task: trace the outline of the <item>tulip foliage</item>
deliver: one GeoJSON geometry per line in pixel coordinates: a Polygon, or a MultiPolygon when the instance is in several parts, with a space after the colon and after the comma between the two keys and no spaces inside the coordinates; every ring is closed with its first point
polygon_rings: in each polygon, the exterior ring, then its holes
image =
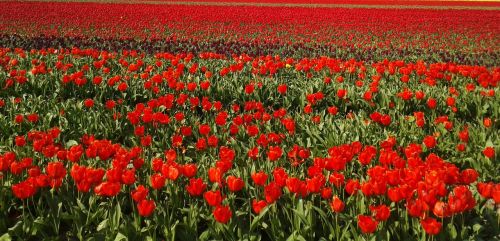
{"type": "MultiPolygon", "coordinates": [[[[499,94],[500,69],[493,57],[498,49],[495,37],[485,34],[474,43],[458,43],[444,56],[433,56],[434,47],[424,46],[427,40],[418,38],[381,44],[375,52],[355,51],[365,45],[358,34],[372,27],[328,41],[327,37],[336,30],[330,26],[324,35],[314,37],[307,22],[299,28],[298,19],[275,28],[294,29],[268,41],[257,30],[264,20],[242,19],[251,23],[246,36],[226,42],[217,42],[195,30],[206,23],[199,21],[195,27],[182,30],[179,23],[164,22],[183,40],[168,41],[171,52],[153,48],[122,49],[113,43],[152,44],[156,39],[128,40],[118,37],[127,35],[125,27],[108,39],[101,38],[110,33],[108,27],[127,25],[130,17],[115,25],[105,22],[94,25],[91,18],[69,18],[66,27],[60,23],[62,15],[47,16],[36,29],[14,17],[28,12],[17,9],[0,17],[11,20],[10,24],[0,23],[1,42],[16,45],[8,39],[22,39],[31,49],[0,47],[0,240],[388,240],[495,240],[500,234],[500,100],[499,94]],[[313,47],[338,46],[339,53],[318,57],[313,47]],[[351,48],[337,41],[354,42],[353,49],[361,58],[338,58],[351,48]],[[57,43],[60,39],[81,41],[83,47],[71,47],[57,43]],[[395,44],[413,46],[395,55],[388,54],[395,44]],[[73,28],[73,21],[84,21],[88,28],[73,28]],[[60,28],[47,35],[50,23],[61,24],[60,28]],[[273,46],[289,46],[283,54],[269,54],[282,49],[273,46]],[[12,34],[17,23],[18,35],[12,34]],[[230,48],[217,48],[227,43],[230,48]]],[[[263,14],[268,8],[233,7],[237,10],[263,14]]],[[[456,35],[435,36],[440,44],[461,37],[456,35]]],[[[97,12],[85,12],[90,16],[107,8],[116,9],[123,5],[102,4],[97,12]]],[[[209,19],[235,31],[234,16],[229,15],[228,25],[209,19]]],[[[83,4],[57,3],[64,11],[83,4]]],[[[478,18],[492,14],[479,11],[464,18],[478,18]]],[[[381,24],[380,40],[392,36],[381,24]]],[[[310,15],[309,9],[289,8],[293,12],[310,15]]],[[[194,8],[199,15],[200,6],[169,6],[178,9],[194,8]]],[[[461,33],[468,38],[478,33],[470,28],[461,33]]],[[[226,32],[215,33],[211,27],[212,36],[223,39],[226,32]]],[[[336,10],[319,9],[332,18],[336,10]]],[[[147,21],[129,26],[139,30],[147,21]]],[[[442,11],[454,20],[456,12],[442,11]]],[[[433,29],[424,21],[424,32],[433,29]]],[[[16,7],[25,3],[5,3],[16,7]]],[[[139,5],[147,9],[159,6],[139,5]]],[[[36,7],[50,7],[37,2],[36,7]]]]}

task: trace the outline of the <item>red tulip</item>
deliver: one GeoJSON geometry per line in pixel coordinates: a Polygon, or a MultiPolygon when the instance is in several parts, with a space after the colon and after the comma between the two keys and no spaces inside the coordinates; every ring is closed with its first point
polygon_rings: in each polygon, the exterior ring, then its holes
{"type": "Polygon", "coordinates": [[[136,189],[131,191],[131,194],[132,198],[135,202],[139,202],[145,199],[147,196],[149,192],[149,190],[145,187],[143,185],[139,185],[136,189]]]}
{"type": "Polygon", "coordinates": [[[370,206],[370,210],[371,210],[374,216],[377,221],[386,221],[390,216],[390,210],[387,206],[382,204],[383,205],[375,206],[370,206]]]}
{"type": "Polygon", "coordinates": [[[196,178],[198,179],[193,178],[189,180],[189,184],[186,187],[187,192],[192,196],[194,197],[201,196],[205,190],[207,185],[208,184],[205,184],[201,178],[196,178]]]}
{"type": "Polygon", "coordinates": [[[220,190],[216,190],[218,191],[208,191],[204,193],[204,198],[209,206],[216,206],[220,205],[223,199],[221,194],[220,190]]]}
{"type": "Polygon", "coordinates": [[[146,217],[150,216],[153,212],[156,206],[154,200],[149,200],[143,199],[137,204],[137,208],[140,216],[146,217]]]}
{"type": "Polygon", "coordinates": [[[428,217],[428,218],[421,220],[420,222],[423,228],[427,234],[432,235],[436,235],[440,232],[442,227],[442,223],[436,221],[436,219],[428,217]]]}
{"type": "Polygon", "coordinates": [[[153,174],[150,179],[151,179],[151,185],[153,189],[160,189],[164,187],[165,186],[165,182],[166,178],[160,174],[156,173],[157,174],[153,174]]]}
{"type": "Polygon", "coordinates": [[[491,197],[492,196],[492,192],[494,187],[494,185],[492,182],[488,183],[483,183],[481,182],[477,184],[477,189],[479,193],[482,197],[487,199],[491,197]]]}
{"type": "Polygon", "coordinates": [[[256,214],[260,214],[261,211],[267,206],[267,202],[263,200],[259,200],[253,199],[252,202],[252,209],[256,214]]]}
{"type": "Polygon", "coordinates": [[[277,89],[278,92],[283,95],[286,94],[287,90],[287,86],[286,84],[282,84],[278,86],[277,89]]]}
{"type": "Polygon", "coordinates": [[[254,183],[259,186],[264,186],[266,183],[268,176],[267,174],[262,171],[259,172],[251,174],[251,177],[254,183]]]}
{"type": "Polygon", "coordinates": [[[266,186],[265,185],[264,192],[265,198],[268,204],[269,203],[273,203],[280,198],[282,194],[282,190],[281,189],[276,183],[277,182],[271,182],[271,183],[266,186]]]}
{"type": "Polygon", "coordinates": [[[233,192],[237,192],[241,190],[245,185],[245,184],[241,178],[238,178],[234,176],[228,176],[226,180],[226,182],[230,191],[233,192]]]}
{"type": "Polygon", "coordinates": [[[218,206],[214,209],[213,213],[214,217],[217,222],[225,224],[229,221],[232,216],[232,214],[231,210],[229,206],[218,206]]]}
{"type": "Polygon", "coordinates": [[[434,137],[435,136],[426,136],[423,141],[423,142],[428,149],[434,148],[436,145],[436,141],[434,137]]]}
{"type": "Polygon", "coordinates": [[[333,211],[337,213],[341,213],[344,210],[345,206],[344,202],[337,196],[336,195],[330,203],[330,205],[333,211]]]}
{"type": "Polygon", "coordinates": [[[28,178],[28,179],[24,181],[17,184],[12,185],[11,189],[12,189],[14,196],[15,196],[20,199],[25,199],[31,197],[36,194],[37,188],[33,178],[28,178]]]}
{"type": "Polygon", "coordinates": [[[492,159],[495,155],[495,149],[492,147],[486,147],[483,151],[483,153],[487,158],[492,159]]]}
{"type": "Polygon", "coordinates": [[[364,234],[365,233],[373,233],[377,229],[378,223],[378,222],[371,217],[369,216],[362,215],[358,215],[358,226],[364,234]]]}
{"type": "Polygon", "coordinates": [[[62,162],[52,162],[48,163],[46,170],[47,175],[52,178],[54,179],[63,178],[66,176],[67,171],[62,162]]]}

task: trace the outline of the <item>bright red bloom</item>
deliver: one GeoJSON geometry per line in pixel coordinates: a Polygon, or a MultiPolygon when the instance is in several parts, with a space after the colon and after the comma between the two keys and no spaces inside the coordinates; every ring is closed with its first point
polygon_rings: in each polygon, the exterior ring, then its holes
{"type": "Polygon", "coordinates": [[[268,204],[269,203],[273,203],[280,198],[282,194],[282,190],[281,189],[275,182],[271,182],[271,183],[266,186],[265,185],[264,192],[265,198],[268,204]]]}
{"type": "Polygon", "coordinates": [[[122,92],[126,91],[128,87],[127,83],[123,82],[122,82],[118,85],[118,89],[121,93],[122,92]]]}
{"type": "Polygon", "coordinates": [[[121,179],[122,184],[129,185],[135,183],[136,179],[135,169],[126,169],[128,170],[124,170],[122,174],[121,179]]]}
{"type": "Polygon", "coordinates": [[[121,187],[120,183],[116,182],[111,182],[105,181],[107,182],[103,182],[94,188],[94,192],[98,195],[100,196],[111,197],[118,195],[121,189],[121,187]]]}
{"type": "Polygon", "coordinates": [[[494,187],[494,185],[492,182],[488,183],[483,183],[481,182],[477,184],[477,189],[479,193],[482,197],[487,199],[491,197],[492,196],[492,192],[494,187]]]}
{"type": "Polygon", "coordinates": [[[427,217],[427,218],[420,221],[421,224],[426,233],[430,235],[436,235],[440,232],[442,227],[442,223],[438,222],[437,220],[433,218],[427,217]]]}
{"type": "Polygon", "coordinates": [[[359,162],[363,165],[368,165],[375,156],[376,156],[377,152],[376,148],[372,146],[366,146],[363,151],[359,154],[359,162]]]}
{"type": "Polygon", "coordinates": [[[12,185],[11,189],[12,189],[14,196],[20,199],[25,199],[31,197],[36,194],[37,188],[34,178],[28,178],[28,179],[24,181],[17,184],[12,185]]]}
{"type": "Polygon", "coordinates": [[[462,183],[465,184],[470,184],[476,181],[479,175],[476,170],[472,169],[468,168],[470,169],[463,170],[460,174],[460,178],[462,183]]]}
{"type": "Polygon", "coordinates": [[[71,161],[72,162],[78,162],[83,153],[83,147],[80,145],[75,145],[77,146],[72,146],[67,153],[67,159],[71,161]]]}
{"type": "Polygon", "coordinates": [[[256,214],[260,214],[261,211],[266,207],[267,207],[267,202],[263,200],[259,200],[253,199],[252,202],[252,209],[256,214]]]}
{"type": "Polygon", "coordinates": [[[209,169],[208,172],[209,181],[213,183],[222,183],[222,177],[223,173],[221,169],[218,167],[213,167],[209,169]]]}
{"type": "Polygon", "coordinates": [[[161,169],[161,173],[162,175],[170,180],[176,181],[180,174],[180,171],[175,166],[167,164],[163,164],[161,169]]]}
{"type": "Polygon", "coordinates": [[[94,106],[94,101],[91,99],[85,99],[84,101],[84,105],[86,108],[90,108],[94,106]]]}
{"type": "Polygon", "coordinates": [[[38,114],[35,113],[27,115],[27,118],[29,122],[34,123],[38,122],[39,118],[38,114]]]}
{"type": "Polygon", "coordinates": [[[425,214],[423,213],[429,209],[429,208],[425,202],[420,199],[408,199],[407,202],[406,206],[407,208],[408,214],[413,217],[421,217],[425,214]]]}
{"type": "Polygon", "coordinates": [[[382,115],[380,118],[380,123],[384,126],[388,126],[391,124],[391,120],[392,121],[390,116],[388,115],[382,115]]]}
{"type": "Polygon", "coordinates": [[[334,106],[330,106],[332,107],[328,107],[327,110],[330,115],[336,115],[338,112],[338,108],[334,106]]]}
{"type": "Polygon", "coordinates": [[[436,216],[441,218],[446,217],[450,215],[448,205],[445,203],[441,201],[439,201],[434,204],[433,212],[436,216]]]}
{"type": "Polygon", "coordinates": [[[149,192],[149,190],[145,187],[143,185],[139,185],[136,189],[131,191],[131,194],[132,198],[135,202],[139,202],[145,199],[147,196],[149,192]]]}
{"type": "Polygon", "coordinates": [[[431,109],[432,109],[436,108],[437,105],[437,101],[433,98],[429,98],[427,102],[427,106],[431,109]]]}
{"type": "Polygon", "coordinates": [[[361,187],[359,183],[359,181],[351,179],[346,183],[345,191],[350,195],[353,195],[357,193],[357,191],[361,189],[361,187]]]}
{"type": "Polygon", "coordinates": [[[15,139],[15,145],[19,147],[21,147],[25,146],[26,142],[26,140],[24,136],[17,136],[15,139]]]}
{"type": "Polygon", "coordinates": [[[491,196],[495,203],[498,204],[500,203],[500,183],[496,183],[498,184],[495,184],[491,193],[491,196]]]}
{"type": "Polygon", "coordinates": [[[371,210],[374,216],[377,221],[386,221],[390,216],[390,210],[387,206],[382,204],[383,205],[375,206],[370,206],[370,210],[371,210]]]}
{"type": "Polygon", "coordinates": [[[374,220],[372,217],[363,215],[358,215],[357,220],[358,218],[358,226],[364,234],[365,233],[372,233],[376,230],[378,225],[378,221],[374,220]]]}
{"type": "Polygon", "coordinates": [[[153,189],[160,189],[164,187],[165,185],[166,178],[160,174],[158,173],[154,174],[153,174],[150,179],[151,179],[151,185],[153,189]]]}
{"type": "Polygon", "coordinates": [[[52,178],[55,179],[64,178],[66,175],[67,171],[62,162],[52,162],[48,163],[46,170],[47,175],[52,178]]]}
{"type": "Polygon", "coordinates": [[[199,124],[199,131],[200,135],[207,136],[210,132],[210,126],[205,124],[201,124],[200,126],[199,124]]]}
{"type": "Polygon", "coordinates": [[[343,185],[345,180],[345,178],[343,174],[337,172],[333,172],[329,177],[329,182],[333,184],[334,186],[339,187],[343,185]]]}
{"type": "Polygon", "coordinates": [[[197,165],[193,163],[189,163],[191,164],[186,164],[183,166],[182,167],[182,174],[188,178],[190,178],[194,177],[197,173],[197,165]]]}
{"type": "Polygon", "coordinates": [[[140,216],[147,217],[149,216],[153,213],[156,206],[154,200],[150,200],[142,199],[137,205],[137,208],[140,216]]]}
{"type": "Polygon", "coordinates": [[[337,196],[336,195],[330,203],[330,205],[333,211],[337,213],[341,213],[343,211],[345,207],[345,203],[337,196]]]}
{"type": "Polygon", "coordinates": [[[283,95],[286,94],[287,90],[287,86],[286,84],[282,84],[278,86],[277,89],[278,92],[283,95]]]}
{"type": "Polygon", "coordinates": [[[426,147],[430,149],[435,147],[436,145],[436,141],[434,137],[435,136],[426,136],[423,141],[423,143],[424,143],[426,147]]]}
{"type": "Polygon", "coordinates": [[[251,174],[251,177],[254,183],[259,186],[264,186],[266,183],[268,176],[265,172],[261,171],[260,172],[254,173],[251,174]]]}
{"type": "Polygon", "coordinates": [[[339,89],[338,91],[337,89],[337,97],[341,99],[343,99],[347,94],[347,90],[343,89],[339,89]]]}
{"type": "Polygon", "coordinates": [[[20,115],[16,115],[15,117],[15,121],[17,124],[21,124],[23,122],[24,118],[24,116],[19,114],[20,115]]]}
{"type": "Polygon", "coordinates": [[[205,184],[201,178],[193,178],[189,180],[189,184],[186,187],[187,192],[192,196],[195,197],[201,196],[205,190],[207,186],[207,184],[205,184]]]}
{"type": "Polygon", "coordinates": [[[282,155],[283,151],[282,151],[281,147],[277,146],[270,146],[269,149],[268,153],[268,157],[270,161],[275,161],[279,159],[282,155]]]}
{"type": "Polygon", "coordinates": [[[234,176],[228,176],[226,180],[227,185],[230,191],[233,192],[237,192],[241,190],[245,185],[245,184],[242,179],[234,176]]]}
{"type": "Polygon", "coordinates": [[[220,190],[216,190],[218,191],[208,191],[204,193],[204,198],[209,206],[216,206],[220,205],[223,199],[221,194],[220,190]]]}
{"type": "Polygon", "coordinates": [[[213,213],[214,217],[217,222],[225,224],[231,219],[232,215],[232,214],[231,210],[229,206],[218,206],[214,209],[213,213]]]}
{"type": "Polygon", "coordinates": [[[492,159],[495,155],[495,149],[492,147],[486,147],[483,151],[483,153],[487,158],[492,159]]]}

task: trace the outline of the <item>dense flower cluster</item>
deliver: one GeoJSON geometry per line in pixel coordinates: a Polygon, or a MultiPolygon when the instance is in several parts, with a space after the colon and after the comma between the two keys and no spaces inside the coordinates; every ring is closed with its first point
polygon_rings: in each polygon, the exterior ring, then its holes
{"type": "Polygon", "coordinates": [[[276,7],[240,6],[209,6],[142,4],[132,7],[128,4],[19,2],[4,2],[0,11],[0,46],[24,49],[58,47],[86,47],[118,51],[131,48],[151,53],[167,51],[172,52],[215,52],[224,54],[279,55],[303,57],[324,55],[344,59],[352,58],[369,62],[390,59],[401,59],[414,62],[419,59],[431,62],[451,62],[489,66],[498,66],[498,40],[499,30],[496,24],[498,17],[497,11],[483,10],[393,9],[276,7]]]}
{"type": "MultiPolygon", "coordinates": [[[[438,235],[442,238],[454,237],[452,228],[460,218],[469,225],[495,226],[486,219],[464,219],[494,215],[500,202],[500,186],[498,177],[498,88],[500,69],[449,63],[408,62],[399,60],[369,63],[325,57],[296,59],[292,57],[235,55],[230,56],[214,53],[189,54],[158,53],[151,55],[136,51],[111,52],[94,49],[0,49],[0,124],[3,132],[0,138],[0,170],[2,183],[9,189],[0,209],[9,227],[21,221],[27,227],[9,230],[9,235],[24,238],[34,235],[57,236],[63,230],[71,236],[116,235],[120,234],[139,239],[156,236],[195,239],[201,237],[237,240],[246,235],[286,238],[297,234],[309,240],[319,236],[352,239],[370,233],[383,233],[399,239],[438,235]],[[38,229],[33,221],[38,218],[54,224],[52,229],[38,229]],[[334,231],[343,226],[352,227],[348,232],[334,231]]],[[[468,237],[492,237],[495,231],[485,228],[478,232],[462,232],[468,237]]]]}

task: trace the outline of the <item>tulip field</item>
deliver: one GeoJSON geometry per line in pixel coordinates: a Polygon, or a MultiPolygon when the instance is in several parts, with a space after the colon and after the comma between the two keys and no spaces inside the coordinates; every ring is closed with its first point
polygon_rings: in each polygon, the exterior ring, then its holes
{"type": "MultiPolygon", "coordinates": [[[[17,240],[147,241],[168,240],[326,241],[425,240],[500,240],[500,6],[493,2],[485,2],[475,9],[432,9],[436,2],[425,4],[426,8],[371,8],[369,1],[359,1],[367,7],[343,7],[275,6],[286,1],[270,0],[273,6],[251,5],[213,5],[207,0],[203,4],[185,3],[57,2],[1,1],[0,7],[0,241],[17,240]]],[[[450,6],[474,7],[469,2],[450,6]]],[[[308,5],[308,1],[288,1],[308,5]]]]}

